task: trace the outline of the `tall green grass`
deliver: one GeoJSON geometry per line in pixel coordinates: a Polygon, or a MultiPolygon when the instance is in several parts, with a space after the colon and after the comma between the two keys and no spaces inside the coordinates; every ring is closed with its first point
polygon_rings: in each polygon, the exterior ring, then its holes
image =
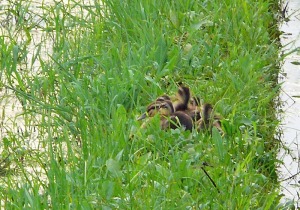
{"type": "Polygon", "coordinates": [[[105,1],[90,6],[78,0],[71,0],[67,3],[40,4],[41,14],[29,9],[31,4],[24,1],[14,7],[12,15],[19,21],[9,28],[15,32],[1,38],[1,67],[3,87],[12,90],[22,104],[23,116],[26,122],[22,133],[12,132],[1,141],[1,158],[10,157],[10,167],[0,166],[8,169],[1,181],[1,205],[6,208],[61,209],[117,209],[276,209],[280,198],[276,173],[276,161],[277,143],[273,136],[278,123],[275,117],[274,99],[277,95],[278,53],[277,30],[274,19],[278,3],[272,0],[244,1],[235,0],[193,1],[105,1]],[[177,130],[165,132],[157,129],[160,120],[156,117],[147,129],[141,129],[135,117],[144,111],[147,104],[163,93],[175,93],[178,81],[188,85],[194,93],[206,102],[214,104],[218,112],[224,116],[223,125],[226,134],[224,138],[214,131],[211,135],[204,133],[190,133],[177,130]],[[28,47],[32,42],[30,35],[34,27],[42,31],[43,37],[42,42],[34,44],[34,55],[30,60],[28,47]],[[37,134],[34,140],[40,145],[37,149],[23,148],[31,132],[37,134]],[[46,40],[50,41],[48,54],[42,54],[46,40]],[[40,68],[34,72],[31,63],[40,62],[40,68]],[[19,41],[15,35],[27,34],[27,38],[19,41]],[[216,188],[204,172],[203,167],[215,183],[216,188]],[[207,162],[210,166],[202,166],[207,162]]]}

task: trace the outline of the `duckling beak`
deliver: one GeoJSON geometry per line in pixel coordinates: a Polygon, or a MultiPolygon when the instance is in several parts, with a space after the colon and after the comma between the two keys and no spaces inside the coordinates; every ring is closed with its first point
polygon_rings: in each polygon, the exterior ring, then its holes
{"type": "Polygon", "coordinates": [[[147,117],[147,113],[146,112],[144,113],[136,119],[139,120],[137,121],[145,119],[147,117]]]}

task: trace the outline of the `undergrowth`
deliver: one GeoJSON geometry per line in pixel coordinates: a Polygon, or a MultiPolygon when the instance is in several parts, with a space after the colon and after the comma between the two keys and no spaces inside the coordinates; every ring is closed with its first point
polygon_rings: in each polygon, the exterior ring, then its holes
{"type": "Polygon", "coordinates": [[[279,70],[277,64],[278,50],[277,29],[273,22],[278,3],[273,0],[243,1],[235,0],[193,1],[109,1],[105,0],[100,3],[86,4],[79,0],[71,0],[67,3],[55,2],[51,4],[43,3],[33,9],[29,1],[8,2],[9,6],[1,8],[7,15],[1,43],[1,69],[2,87],[13,92],[21,104],[23,118],[25,122],[20,132],[8,131],[1,141],[1,205],[6,208],[63,209],[70,208],[137,209],[280,209],[278,202],[280,198],[276,172],[276,157],[278,142],[273,138],[278,122],[275,115],[274,99],[278,93],[277,75],[279,70]],[[226,136],[221,136],[215,130],[211,133],[184,132],[180,130],[160,131],[158,118],[146,129],[141,129],[136,117],[144,111],[147,104],[164,93],[173,94],[179,82],[188,85],[192,91],[204,101],[214,104],[216,109],[224,118],[222,122],[226,136]],[[34,42],[35,29],[42,35],[38,42],[34,42]],[[31,148],[33,140],[38,147],[31,148]]]}

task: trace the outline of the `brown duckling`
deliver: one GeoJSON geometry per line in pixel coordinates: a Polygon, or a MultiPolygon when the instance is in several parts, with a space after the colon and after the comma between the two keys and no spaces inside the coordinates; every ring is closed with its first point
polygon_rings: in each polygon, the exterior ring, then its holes
{"type": "Polygon", "coordinates": [[[189,102],[188,107],[190,109],[197,109],[199,108],[201,104],[201,100],[200,97],[196,96],[194,96],[192,97],[191,98],[189,102]]]}
{"type": "Polygon", "coordinates": [[[223,131],[221,125],[221,117],[213,113],[213,107],[211,104],[207,103],[202,106],[201,119],[197,121],[197,129],[198,131],[207,130],[211,131],[212,129],[212,127],[216,127],[219,131],[219,132],[223,134],[223,131]]]}
{"type": "Polygon", "coordinates": [[[174,107],[175,111],[180,111],[184,112],[192,118],[193,122],[194,122],[198,121],[201,117],[199,106],[200,102],[200,99],[197,97],[190,97],[190,90],[189,88],[184,86],[180,86],[177,93],[177,101],[174,102],[174,107]]]}
{"type": "MultiPolygon", "coordinates": [[[[147,107],[147,111],[137,119],[141,120],[147,117],[152,117],[157,114],[161,115],[160,116],[161,121],[160,125],[162,130],[166,130],[170,128],[175,129],[182,126],[183,127],[187,130],[192,130],[193,128],[193,123],[191,117],[187,115],[187,114],[181,111],[174,111],[173,103],[169,100],[163,100],[165,101],[160,101],[152,103],[147,107]]],[[[145,127],[144,123],[141,127],[145,127]]]]}
{"type": "Polygon", "coordinates": [[[167,95],[165,94],[161,96],[156,99],[156,102],[161,101],[162,102],[167,100],[171,101],[171,98],[167,95]]]}
{"type": "MultiPolygon", "coordinates": [[[[146,118],[147,116],[152,117],[159,111],[160,105],[162,103],[166,101],[170,101],[170,97],[169,96],[165,94],[166,95],[163,95],[157,98],[154,102],[150,103],[147,107],[147,111],[140,116],[137,120],[141,120],[146,118]]],[[[173,105],[172,106],[173,108],[173,105]]]]}
{"type": "Polygon", "coordinates": [[[175,111],[174,113],[174,109],[172,104],[171,101],[166,101],[161,105],[161,109],[160,113],[162,117],[161,120],[161,128],[164,130],[171,128],[171,129],[175,129],[182,126],[183,128],[184,126],[185,130],[189,130],[192,131],[193,127],[193,122],[190,116],[184,112],[182,111],[175,111]]]}
{"type": "Polygon", "coordinates": [[[189,115],[193,120],[195,122],[201,119],[200,102],[200,98],[195,96],[191,98],[188,105],[188,109],[187,111],[189,115]]]}
{"type": "Polygon", "coordinates": [[[188,105],[190,100],[190,89],[187,87],[180,85],[176,95],[177,101],[174,102],[174,107],[175,111],[186,111],[188,109],[188,105]]]}

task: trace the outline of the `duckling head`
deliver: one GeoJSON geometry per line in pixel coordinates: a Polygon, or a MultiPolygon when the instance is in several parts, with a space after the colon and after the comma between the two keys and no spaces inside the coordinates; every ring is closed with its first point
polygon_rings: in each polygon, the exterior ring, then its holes
{"type": "Polygon", "coordinates": [[[165,100],[161,101],[159,100],[152,103],[147,107],[147,111],[140,116],[137,120],[141,120],[146,118],[147,117],[152,117],[158,114],[162,116],[168,116],[175,111],[174,110],[171,100],[165,100]]]}
{"type": "Polygon", "coordinates": [[[173,112],[174,114],[174,110],[172,102],[169,100],[165,100],[165,101],[161,103],[158,111],[161,116],[170,116],[173,112]]]}
{"type": "Polygon", "coordinates": [[[157,113],[160,106],[160,102],[155,102],[151,103],[149,106],[148,104],[147,111],[144,113],[139,117],[138,118],[137,120],[142,120],[146,118],[147,117],[152,117],[157,113]]]}
{"type": "Polygon", "coordinates": [[[163,102],[167,100],[171,101],[171,98],[167,95],[163,95],[159,97],[156,99],[156,102],[163,102]]]}
{"type": "Polygon", "coordinates": [[[191,97],[191,98],[189,102],[189,106],[190,104],[191,109],[195,109],[195,108],[200,106],[201,102],[201,101],[200,97],[196,96],[195,96],[191,97]]]}

